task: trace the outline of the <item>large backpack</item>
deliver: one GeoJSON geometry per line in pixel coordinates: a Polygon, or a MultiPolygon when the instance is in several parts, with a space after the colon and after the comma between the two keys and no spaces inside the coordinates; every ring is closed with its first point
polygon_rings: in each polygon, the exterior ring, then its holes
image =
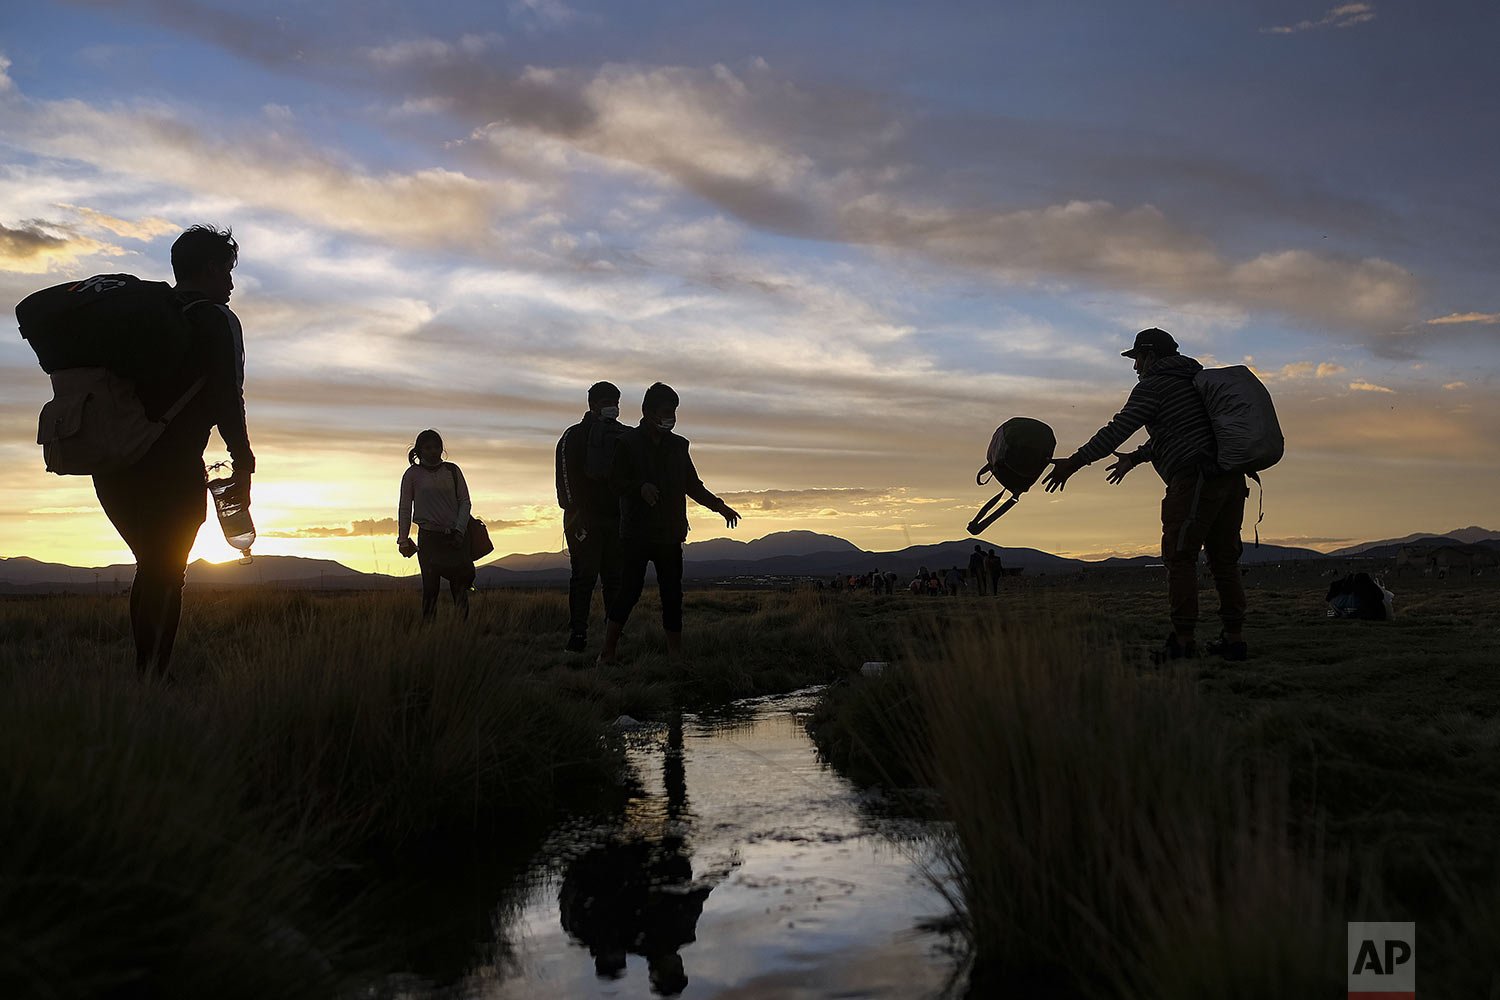
{"type": "Polygon", "coordinates": [[[1270,394],[1264,385],[1247,366],[1240,365],[1202,370],[1194,376],[1194,384],[1205,402],[1217,449],[1217,464],[1221,472],[1247,474],[1258,481],[1258,473],[1276,464],[1284,456],[1285,442],[1270,394]]]}
{"type": "Polygon", "coordinates": [[[39,290],[15,307],[22,335],[32,347],[43,370],[52,376],[54,396],[41,410],[37,435],[48,471],[61,475],[91,475],[119,471],[138,462],[205,383],[201,376],[161,414],[147,414],[138,388],[177,377],[187,356],[192,332],[185,312],[205,300],[183,304],[168,283],[143,281],[131,275],[114,273],[39,290]]]}
{"type": "MultiPolygon", "coordinates": [[[[1248,367],[1239,365],[1201,370],[1194,376],[1194,384],[1205,404],[1216,445],[1216,465],[1222,473],[1244,473],[1259,484],[1259,473],[1280,461],[1284,454],[1285,442],[1269,391],[1248,367]]],[[[1264,518],[1263,495],[1261,491],[1255,525],[1255,545],[1259,545],[1258,529],[1264,518]]],[[[1196,497],[1189,520],[1197,515],[1196,497]]],[[[1179,542],[1185,537],[1188,526],[1184,524],[1179,542]]]]}
{"type": "Polygon", "coordinates": [[[1004,488],[982,506],[968,525],[970,535],[978,535],[1017,504],[1020,495],[1030,489],[1040,477],[1053,457],[1056,447],[1055,434],[1047,424],[1031,418],[1014,417],[1001,424],[993,434],[986,456],[987,460],[976,475],[976,483],[985,485],[988,474],[1004,488]],[[990,509],[1005,497],[1007,490],[1012,495],[992,514],[990,509]]]}
{"type": "Polygon", "coordinates": [[[169,283],[142,280],[127,274],[107,274],[45,288],[26,297],[15,307],[21,333],[32,347],[43,370],[48,374],[72,368],[101,367],[137,384],[175,374],[188,354],[192,336],[183,305],[169,283]]]}

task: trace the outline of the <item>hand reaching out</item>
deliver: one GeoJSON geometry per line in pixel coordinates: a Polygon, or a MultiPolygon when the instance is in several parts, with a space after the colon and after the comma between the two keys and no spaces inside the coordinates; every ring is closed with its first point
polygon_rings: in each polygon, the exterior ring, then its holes
{"type": "Polygon", "coordinates": [[[1047,473],[1043,480],[1046,492],[1051,493],[1064,489],[1068,479],[1082,467],[1084,463],[1078,462],[1071,458],[1052,460],[1052,467],[1047,473]]]}
{"type": "Polygon", "coordinates": [[[1113,452],[1118,461],[1106,467],[1107,481],[1111,484],[1118,484],[1139,463],[1132,455],[1113,452]]]}
{"type": "Polygon", "coordinates": [[[719,513],[724,517],[727,527],[732,529],[736,527],[740,519],[740,514],[726,504],[721,506],[719,513]]]}

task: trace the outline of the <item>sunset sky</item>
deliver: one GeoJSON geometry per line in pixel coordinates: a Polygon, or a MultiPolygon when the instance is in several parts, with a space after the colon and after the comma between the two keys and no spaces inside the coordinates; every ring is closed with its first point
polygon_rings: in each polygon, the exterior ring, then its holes
{"type": "MultiPolygon", "coordinates": [[[[412,572],[395,554],[392,519],[407,449],[417,430],[436,426],[465,472],[501,553],[562,548],[552,480],[552,448],[598,378],[620,384],[632,423],[645,385],[661,378],[682,394],[679,422],[706,482],[746,516],[733,538],[805,527],[881,550],[956,538],[989,491],[972,481],[994,426],[1014,414],[1051,422],[1066,454],[1115,413],[1135,381],[1125,350],[1137,328],[1160,325],[1204,363],[1251,363],[1272,387],[1288,440],[1288,457],[1266,476],[1264,539],[1317,546],[1500,521],[1500,201],[1499,8],[1494,3],[1112,2],[861,3],[535,0],[414,4],[386,0],[236,3],[148,2],[6,3],[0,14],[0,299],[9,307],[37,287],[105,271],[169,280],[168,246],[186,225],[231,225],[242,248],[232,305],[244,324],[259,552],[328,556],[360,569],[412,572]]],[[[84,479],[46,474],[35,442],[36,414],[51,390],[6,308],[0,355],[0,552],[91,566],[129,560],[84,479]]],[[[1151,549],[1162,485],[1147,468],[1111,488],[1100,462],[1052,497],[1036,489],[985,538],[1085,557],[1151,549]]],[[[209,523],[194,554],[221,561],[233,554],[209,523]]],[[[720,519],[695,507],[692,540],[727,534],[720,519]]]]}

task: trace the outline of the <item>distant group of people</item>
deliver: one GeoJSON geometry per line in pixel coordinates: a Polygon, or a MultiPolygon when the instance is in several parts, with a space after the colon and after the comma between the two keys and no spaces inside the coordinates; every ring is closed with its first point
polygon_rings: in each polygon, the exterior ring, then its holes
{"type": "MultiPolygon", "coordinates": [[[[621,392],[612,382],[597,382],[587,390],[588,410],[580,421],[565,430],[556,447],[556,483],[570,565],[568,652],[586,651],[594,589],[602,583],[607,623],[598,662],[615,663],[624,626],[643,593],[648,566],[655,568],[668,654],[675,657],[681,652],[683,548],[688,532],[687,498],[721,515],[730,529],[737,525],[741,515],[704,486],[691,459],[688,441],[674,432],[680,398],[674,389],[658,381],[642,397],[640,422],[631,428],[619,423],[621,392]]],[[[475,577],[475,565],[468,555],[466,529],[471,513],[470,495],[460,469],[443,458],[442,439],[435,430],[422,431],[410,452],[400,491],[398,548],[404,557],[417,556],[422,569],[424,618],[434,614],[442,579],[449,579],[455,604],[467,615],[467,592],[475,577]],[[408,535],[413,522],[419,527],[415,544],[408,535]]]]}
{"type": "MultiPolygon", "coordinates": [[[[166,670],[178,627],[187,559],[206,510],[204,451],[216,426],[231,455],[234,479],[247,505],[256,461],[249,442],[243,392],[245,357],[240,323],[228,306],[239,249],[229,230],[194,225],[172,244],[173,293],[193,338],[183,363],[136,386],[147,416],[167,425],[143,459],[120,471],[93,475],[101,506],[134,554],[138,568],[130,596],[130,618],[139,668],[166,670]]],[[[636,426],[620,425],[620,389],[607,381],[589,387],[587,413],[564,432],[556,448],[557,491],[571,567],[568,651],[586,650],[593,590],[602,581],[607,622],[599,662],[616,662],[622,631],[643,590],[648,565],[656,570],[669,655],[681,652],[683,547],[688,531],[688,497],[736,526],[741,516],[704,486],[691,460],[688,441],[675,433],[679,394],[660,381],[645,390],[636,426]]],[[[1170,334],[1155,328],[1141,331],[1129,351],[1140,380],[1121,412],[1070,457],[1054,461],[1044,483],[1048,492],[1062,489],[1077,470],[1113,452],[1107,481],[1118,484],[1135,465],[1151,460],[1167,487],[1162,507],[1162,554],[1168,568],[1172,630],[1160,655],[1170,659],[1195,655],[1194,631],[1198,614],[1196,564],[1200,550],[1206,550],[1225,630],[1209,650],[1234,661],[1247,657],[1243,630],[1246,602],[1238,566],[1246,477],[1216,471],[1214,430],[1193,379],[1203,366],[1181,354],[1170,334]],[[1113,451],[1144,425],[1151,439],[1131,454],[1113,451]]],[[[466,615],[475,569],[466,540],[473,507],[461,468],[445,460],[442,437],[430,428],[416,436],[400,484],[397,548],[420,562],[424,619],[434,615],[443,580],[448,581],[455,605],[466,615]]],[[[998,593],[1003,570],[996,552],[976,545],[967,567],[920,573],[906,587],[911,593],[998,593]]],[[[896,573],[873,571],[858,577],[836,578],[834,587],[895,593],[896,573]]]]}

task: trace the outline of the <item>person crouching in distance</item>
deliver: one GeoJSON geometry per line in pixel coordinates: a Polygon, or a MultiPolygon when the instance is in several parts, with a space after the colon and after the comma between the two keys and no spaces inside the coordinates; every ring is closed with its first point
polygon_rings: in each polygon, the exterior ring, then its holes
{"type": "Polygon", "coordinates": [[[466,620],[469,612],[468,592],[475,579],[475,566],[469,555],[467,533],[471,504],[468,486],[458,465],[444,460],[444,442],[437,431],[429,429],[420,432],[408,454],[408,466],[400,483],[398,549],[403,557],[418,556],[422,585],[422,613],[424,621],[434,618],[442,580],[448,579],[453,601],[466,620]],[[416,543],[409,537],[412,522],[419,528],[416,543]]]}
{"type": "Polygon", "coordinates": [[[686,509],[687,497],[721,515],[730,529],[737,525],[741,515],[703,486],[689,454],[689,442],[674,433],[679,396],[672,388],[659,381],[648,388],[642,400],[642,417],[639,425],[624,432],[616,443],[610,483],[619,500],[623,574],[614,602],[610,605],[604,646],[597,661],[601,664],[618,663],[618,643],[625,623],[643,591],[647,564],[655,564],[669,656],[677,657],[681,651],[683,547],[689,528],[686,509]]]}

